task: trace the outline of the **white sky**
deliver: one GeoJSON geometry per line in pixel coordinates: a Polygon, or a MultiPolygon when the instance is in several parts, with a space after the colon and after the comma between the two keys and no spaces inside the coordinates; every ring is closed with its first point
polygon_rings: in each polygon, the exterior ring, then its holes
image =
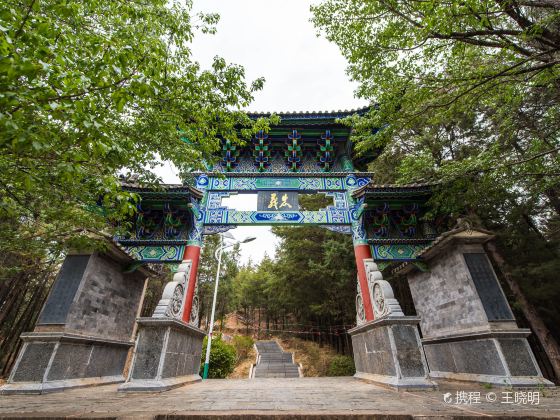
{"type": "MultiPolygon", "coordinates": [[[[264,89],[255,95],[255,100],[248,109],[252,111],[325,111],[358,108],[366,105],[365,101],[354,98],[353,92],[357,85],[350,82],[345,73],[346,62],[335,45],[322,38],[316,37],[316,32],[310,20],[311,16],[309,8],[313,2],[308,0],[194,0],[195,12],[218,12],[221,18],[215,35],[197,34],[192,47],[194,59],[200,62],[203,68],[209,68],[215,55],[223,57],[229,62],[242,65],[245,69],[248,82],[260,77],[266,78],[264,89]]],[[[238,240],[248,236],[257,236],[255,241],[242,245],[242,264],[250,259],[254,262],[259,262],[266,252],[270,257],[274,255],[277,240],[268,227],[242,226],[230,231],[238,240]]],[[[166,183],[180,182],[170,165],[166,164],[159,172],[166,183]]],[[[243,195],[228,198],[228,206],[252,206],[243,195]]]]}

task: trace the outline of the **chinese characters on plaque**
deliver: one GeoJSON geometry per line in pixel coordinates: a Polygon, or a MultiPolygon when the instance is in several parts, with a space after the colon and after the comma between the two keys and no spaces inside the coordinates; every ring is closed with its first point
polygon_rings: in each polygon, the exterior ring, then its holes
{"type": "Polygon", "coordinates": [[[298,195],[297,192],[289,191],[258,191],[258,211],[299,211],[298,195]]]}

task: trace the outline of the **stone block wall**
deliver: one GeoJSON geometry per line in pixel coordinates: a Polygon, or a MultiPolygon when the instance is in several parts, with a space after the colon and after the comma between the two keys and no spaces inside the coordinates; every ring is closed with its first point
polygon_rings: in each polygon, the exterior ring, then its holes
{"type": "Polygon", "coordinates": [[[76,297],[66,319],[65,331],[118,340],[130,340],[143,291],[145,275],[137,272],[129,273],[123,273],[123,267],[117,262],[102,254],[94,253],[90,258],[76,297]]]}
{"type": "Polygon", "coordinates": [[[157,318],[139,318],[138,323],[139,329],[136,347],[130,375],[126,383],[118,389],[122,391],[160,391],[169,389],[186,383],[200,380],[199,372],[201,360],[202,344],[205,333],[201,330],[180,320],[164,317],[157,318]]]}
{"type": "Polygon", "coordinates": [[[412,317],[403,317],[388,317],[368,322],[349,331],[351,336],[356,370],[356,377],[370,381],[387,385],[396,388],[419,388],[434,387],[428,379],[428,370],[417,329],[418,318],[412,317]]]}
{"type": "Polygon", "coordinates": [[[452,235],[448,235],[426,251],[423,257],[428,266],[428,271],[410,270],[407,275],[415,307],[420,319],[420,325],[423,336],[422,342],[431,377],[490,383],[502,386],[552,385],[543,378],[526,338],[530,334],[529,330],[518,328],[510,308],[482,244],[491,239],[489,233],[463,229],[452,235]]]}
{"type": "Polygon", "coordinates": [[[34,331],[22,334],[23,346],[6,385],[0,391],[4,393],[43,393],[74,387],[124,381],[123,372],[128,355],[133,343],[132,338],[137,314],[141,303],[145,282],[150,272],[142,267],[131,273],[124,272],[135,261],[112,243],[107,251],[68,255],[43,308],[34,331]]]}
{"type": "Polygon", "coordinates": [[[407,275],[417,314],[421,317],[420,326],[424,337],[440,336],[450,334],[488,329],[488,320],[483,306],[468,271],[462,252],[485,252],[480,244],[474,245],[464,245],[450,249],[438,256],[436,260],[430,262],[428,272],[416,271],[407,275]]]}

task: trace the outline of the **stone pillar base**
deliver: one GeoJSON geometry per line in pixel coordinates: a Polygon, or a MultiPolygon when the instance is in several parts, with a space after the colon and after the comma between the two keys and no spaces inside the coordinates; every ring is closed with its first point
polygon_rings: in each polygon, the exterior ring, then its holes
{"type": "Polygon", "coordinates": [[[33,332],[20,335],[24,343],[7,383],[0,388],[0,393],[5,394],[27,393],[38,394],[50,392],[62,391],[66,389],[123,382],[124,378],[122,375],[128,352],[133,343],[102,339],[95,337],[64,333],[33,332]]]}
{"type": "Polygon", "coordinates": [[[428,370],[417,328],[420,318],[404,316],[391,316],[368,322],[349,331],[352,340],[356,372],[355,377],[399,390],[422,389],[433,389],[437,386],[428,379],[428,370]]]}
{"type": "Polygon", "coordinates": [[[526,338],[531,332],[526,329],[513,329],[509,330],[456,334],[442,337],[422,339],[431,377],[455,380],[489,383],[497,386],[518,387],[539,385],[546,386],[555,386],[543,377],[537,364],[526,338]]]}
{"type": "Polygon", "coordinates": [[[199,329],[174,318],[138,318],[138,336],[133,360],[128,381],[119,387],[119,391],[129,392],[150,391],[163,391],[192,382],[200,381],[199,371],[203,339],[206,333],[199,329]]]}

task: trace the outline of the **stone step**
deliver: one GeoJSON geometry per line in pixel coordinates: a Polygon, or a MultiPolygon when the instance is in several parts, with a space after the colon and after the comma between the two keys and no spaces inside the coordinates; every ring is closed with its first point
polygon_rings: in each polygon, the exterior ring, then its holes
{"type": "Polygon", "coordinates": [[[278,369],[281,368],[288,368],[292,367],[297,368],[298,366],[294,364],[285,364],[287,363],[279,364],[269,364],[266,363],[262,364],[258,364],[257,366],[261,367],[274,368],[278,369]]]}
{"type": "Polygon", "coordinates": [[[258,363],[254,367],[252,375],[253,378],[298,378],[300,375],[298,367],[293,361],[293,357],[292,353],[284,352],[280,345],[274,341],[260,341],[255,344],[258,354],[257,359],[258,363]]]}
{"type": "Polygon", "coordinates": [[[299,367],[295,364],[291,363],[278,363],[276,364],[260,363],[256,366],[260,367],[275,368],[275,369],[286,368],[295,368],[299,367]]]}
{"type": "Polygon", "coordinates": [[[254,378],[299,378],[299,374],[292,374],[274,373],[266,373],[268,374],[263,374],[255,375],[254,378]]]}
{"type": "Polygon", "coordinates": [[[260,364],[261,363],[274,362],[286,362],[291,363],[293,359],[293,358],[291,354],[286,354],[284,355],[276,355],[272,356],[268,355],[261,355],[259,359],[260,364]]]}
{"type": "Polygon", "coordinates": [[[278,352],[282,352],[282,350],[279,344],[275,341],[259,341],[255,343],[255,345],[259,353],[278,352]]]}
{"type": "Polygon", "coordinates": [[[296,368],[297,369],[257,369],[253,372],[258,373],[256,372],[263,373],[267,372],[280,373],[291,373],[298,372],[300,371],[296,368]]]}

